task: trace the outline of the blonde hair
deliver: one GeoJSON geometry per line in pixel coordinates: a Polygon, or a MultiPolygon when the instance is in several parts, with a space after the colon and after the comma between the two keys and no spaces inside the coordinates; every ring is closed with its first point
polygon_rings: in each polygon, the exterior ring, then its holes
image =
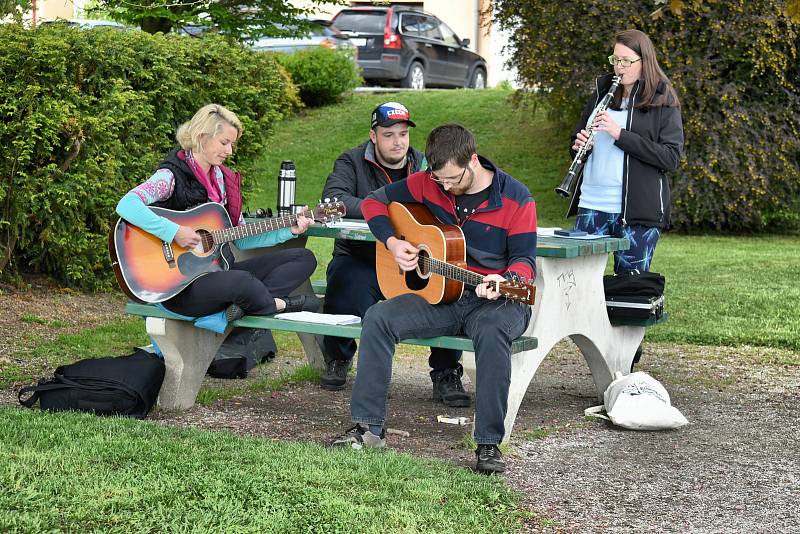
{"type": "Polygon", "coordinates": [[[201,153],[203,149],[201,140],[203,136],[211,137],[220,134],[225,123],[237,129],[237,139],[241,136],[243,128],[239,118],[232,112],[219,104],[208,104],[197,111],[190,121],[184,123],[178,127],[176,134],[177,141],[184,150],[191,150],[201,153]]]}

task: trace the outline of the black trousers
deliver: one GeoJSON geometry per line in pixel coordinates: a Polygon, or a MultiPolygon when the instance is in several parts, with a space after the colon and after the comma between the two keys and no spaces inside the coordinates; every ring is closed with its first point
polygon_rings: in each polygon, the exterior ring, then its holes
{"type": "MultiPolygon", "coordinates": [[[[374,263],[350,256],[336,254],[327,267],[327,285],[324,306],[324,313],[355,315],[363,318],[370,307],[385,298],[380,290],[374,263]]],[[[357,349],[355,340],[346,338],[326,336],[322,340],[326,360],[341,360],[346,361],[352,359],[357,349]]],[[[430,348],[429,365],[435,372],[458,367],[461,351],[441,348],[430,348]]]]}
{"type": "Polygon", "coordinates": [[[233,264],[229,270],[205,274],[197,279],[179,294],[163,303],[165,307],[174,312],[189,316],[198,317],[208,315],[225,309],[231,304],[237,304],[249,315],[268,315],[277,311],[274,299],[287,296],[311,276],[317,265],[316,259],[310,250],[303,247],[270,251],[257,257],[233,264]]]}

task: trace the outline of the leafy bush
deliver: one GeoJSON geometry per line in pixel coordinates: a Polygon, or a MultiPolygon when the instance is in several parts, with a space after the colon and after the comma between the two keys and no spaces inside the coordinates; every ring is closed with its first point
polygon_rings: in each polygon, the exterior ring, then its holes
{"type": "Polygon", "coordinates": [[[239,114],[245,129],[237,155],[238,167],[245,172],[254,156],[264,151],[264,140],[274,123],[299,104],[294,86],[274,59],[230,45],[220,38],[195,39],[102,29],[88,31],[59,27],[26,30],[16,25],[0,25],[0,67],[5,75],[0,91],[0,273],[31,269],[50,274],[65,283],[88,288],[106,287],[111,279],[106,243],[108,231],[115,218],[114,206],[127,189],[147,178],[168,149],[174,145],[175,128],[208,102],[219,102],[239,114]]]}
{"type": "Polygon", "coordinates": [[[287,70],[299,90],[302,101],[309,106],[320,106],[333,103],[339,100],[344,93],[350,91],[362,83],[358,68],[351,54],[347,52],[325,48],[320,46],[298,51],[291,54],[279,53],[275,55],[278,60],[287,70]]]}
{"type": "Polygon", "coordinates": [[[589,0],[581,2],[496,0],[495,13],[502,25],[511,31],[512,63],[517,67],[521,80],[555,111],[571,126],[577,118],[579,106],[589,94],[594,77],[610,69],[605,58],[611,52],[613,35],[621,29],[636,28],[646,32],[657,46],[659,61],[672,80],[681,99],[686,141],[684,162],[673,178],[673,226],[684,231],[724,230],[729,231],[797,230],[800,226],[800,130],[797,119],[800,109],[800,22],[788,16],[783,0],[734,0],[723,2],[692,0],[665,2],[661,0],[589,0]]]}

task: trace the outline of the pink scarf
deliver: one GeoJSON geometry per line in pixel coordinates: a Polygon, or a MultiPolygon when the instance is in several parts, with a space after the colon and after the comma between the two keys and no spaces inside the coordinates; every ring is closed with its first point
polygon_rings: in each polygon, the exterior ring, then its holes
{"type": "MultiPolygon", "coordinates": [[[[231,170],[223,165],[219,166],[224,178],[224,183],[227,199],[226,208],[235,227],[240,221],[242,202],[240,190],[240,174],[231,170]]],[[[188,155],[184,150],[180,150],[177,154],[178,158],[186,163],[193,173],[196,179],[204,186],[211,201],[221,203],[222,201],[222,194],[215,180],[211,180],[190,154],[188,155]]]]}

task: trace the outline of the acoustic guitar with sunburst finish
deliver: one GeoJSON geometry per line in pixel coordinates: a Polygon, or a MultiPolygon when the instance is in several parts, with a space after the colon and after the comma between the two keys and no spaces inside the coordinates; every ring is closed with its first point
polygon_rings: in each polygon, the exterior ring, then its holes
{"type": "MultiPolygon", "coordinates": [[[[185,211],[178,211],[150,206],[151,211],[180,225],[192,228],[202,237],[200,243],[193,249],[184,248],[173,242],[169,243],[120,218],[111,230],[108,241],[109,251],[117,280],[123,291],[132,299],[139,302],[152,303],[162,302],[176,295],[197,278],[211,272],[228,270],[233,261],[233,255],[227,243],[235,240],[293,226],[297,223],[299,213],[266,219],[250,224],[234,227],[224,206],[218,203],[209,202],[185,211]]],[[[345,216],[346,209],[343,203],[335,201],[318,204],[313,210],[308,210],[302,213],[318,222],[330,222],[345,216]]]]}
{"type": "MultiPolygon", "coordinates": [[[[376,242],[376,266],[379,286],[386,299],[412,292],[432,304],[455,302],[461,297],[465,285],[476,286],[483,282],[484,275],[467,269],[465,240],[462,229],[456,225],[442,223],[422,204],[391,202],[388,207],[389,217],[395,229],[394,237],[406,241],[419,249],[417,269],[410,271],[403,271],[396,262],[393,255],[382,242],[376,242]]],[[[532,305],[535,299],[535,285],[522,281],[496,282],[496,288],[505,298],[532,305]]]]}

